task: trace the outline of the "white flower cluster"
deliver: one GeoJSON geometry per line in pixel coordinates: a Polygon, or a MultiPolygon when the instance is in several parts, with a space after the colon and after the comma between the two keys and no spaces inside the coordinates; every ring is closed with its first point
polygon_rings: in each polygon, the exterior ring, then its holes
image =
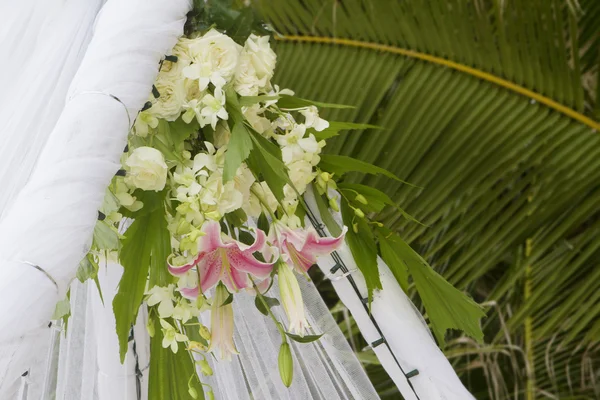
{"type": "Polygon", "coordinates": [[[270,80],[273,75],[277,56],[270,47],[268,37],[250,36],[242,48],[229,37],[212,29],[203,36],[193,39],[181,38],[172,53],[178,61],[164,61],[155,84],[158,99],[151,96],[152,107],[138,115],[135,125],[135,134],[144,137],[158,126],[158,120],[175,121],[183,113],[183,120],[189,123],[196,117],[201,127],[208,125],[215,129],[219,120],[228,120],[228,114],[225,108],[225,99],[224,86],[230,83],[239,94],[245,96],[256,95],[269,92],[271,88],[270,80]]]}
{"type": "Polygon", "coordinates": [[[326,141],[318,141],[313,134],[327,128],[330,124],[319,117],[317,108],[313,106],[289,109],[278,107],[278,97],[284,95],[294,95],[292,91],[271,84],[277,57],[270,47],[268,37],[250,36],[242,48],[229,37],[212,29],[200,38],[181,38],[173,51],[173,57],[163,61],[150,101],[151,106],[139,114],[132,133],[151,143],[161,120],[171,122],[180,118],[189,125],[196,118],[201,128],[211,126],[213,140],[200,143],[204,150],[195,147],[194,155],[188,149],[179,154],[179,160],[167,179],[168,169],[161,151],[148,147],[137,147],[125,161],[127,177],[117,182],[117,196],[123,206],[135,211],[144,205],[133,194],[134,189],[161,190],[167,185],[172,198],[178,201],[174,216],[169,216],[169,229],[172,235],[172,246],[189,260],[196,255],[201,234],[200,229],[206,220],[219,220],[227,214],[242,209],[247,216],[257,218],[267,206],[274,213],[280,205],[265,182],[258,182],[245,163],[241,165],[233,179],[223,183],[223,171],[228,143],[231,136],[226,105],[226,88],[232,88],[241,96],[265,96],[265,100],[242,108],[244,119],[255,131],[278,144],[292,184],[285,184],[281,213],[282,222],[295,229],[302,224],[296,213],[298,198],[317,177],[316,167],[326,141]]]}
{"type": "Polygon", "coordinates": [[[184,152],[185,162],[177,166],[173,175],[173,195],[180,203],[176,209],[176,214],[169,225],[172,234],[177,238],[181,238],[177,246],[181,252],[185,252],[191,256],[197,254],[197,242],[199,238],[199,229],[206,220],[219,220],[226,214],[242,208],[249,216],[258,217],[262,211],[261,206],[255,196],[251,194],[251,187],[261,191],[268,200],[273,212],[277,207],[277,202],[269,188],[264,182],[258,183],[249,168],[244,164],[239,168],[235,177],[227,183],[223,183],[224,156],[227,146],[222,146],[218,150],[209,142],[204,142],[207,151],[199,153],[192,159],[189,152],[184,152]]]}

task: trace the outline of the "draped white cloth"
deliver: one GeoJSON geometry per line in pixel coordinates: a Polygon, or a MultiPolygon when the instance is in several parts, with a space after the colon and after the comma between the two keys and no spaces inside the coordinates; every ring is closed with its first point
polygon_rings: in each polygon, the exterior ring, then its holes
{"type": "MultiPolygon", "coordinates": [[[[367,293],[365,281],[356,264],[348,246],[344,244],[337,252],[348,269],[357,285],[361,295],[357,295],[347,278],[341,277],[342,272],[338,270],[332,278],[332,283],[338,295],[354,317],[363,336],[368,343],[376,343],[384,336],[389,348],[384,343],[371,347],[406,400],[464,400],[475,399],[464,386],[448,361],[435,342],[421,315],[400,287],[387,265],[378,257],[378,264],[383,290],[374,293],[371,308],[372,315],[380,329],[380,333],[369,317],[362,300],[367,297],[367,293]],[[416,370],[419,374],[409,378],[404,375],[416,370]]],[[[330,270],[337,263],[330,257],[321,257],[318,261],[318,265],[327,276],[332,276],[330,270]]],[[[312,190],[310,187],[304,199],[319,221],[321,220],[312,190]]],[[[341,225],[341,216],[338,212],[334,217],[341,225]]],[[[306,224],[311,224],[307,218],[306,224]]]]}
{"type": "MultiPolygon", "coordinates": [[[[213,377],[201,379],[212,386],[217,400],[307,400],[376,400],[378,396],[366,374],[313,284],[301,279],[301,287],[307,310],[307,317],[315,333],[325,333],[319,341],[307,344],[293,343],[294,365],[294,379],[291,387],[287,388],[281,383],[277,359],[281,338],[271,319],[264,316],[254,307],[254,296],[239,292],[233,301],[235,324],[234,341],[240,354],[230,362],[208,357],[214,372],[213,377]]],[[[140,399],[147,399],[147,391],[149,356],[149,339],[145,328],[147,316],[142,305],[124,365],[120,363],[114,316],[111,305],[122,271],[122,266],[109,263],[107,267],[102,267],[99,275],[104,297],[103,304],[93,282],[82,284],[75,282],[71,287],[71,302],[73,310],[66,336],[54,337],[57,355],[44,362],[39,369],[33,370],[28,383],[30,393],[18,400],[39,400],[39,390],[48,395],[56,393],[56,399],[123,400],[137,400],[138,380],[136,374],[136,361],[139,372],[140,399]]],[[[279,305],[271,309],[279,319],[285,322],[285,315],[279,305]]],[[[277,283],[267,295],[279,298],[277,283]]],[[[202,314],[204,324],[210,325],[210,313],[202,314]]]]}
{"type": "MultiPolygon", "coordinates": [[[[216,399],[233,400],[250,400],[254,399],[269,400],[374,400],[379,398],[367,376],[313,283],[301,278],[299,280],[306,309],[307,320],[314,334],[325,334],[318,341],[310,343],[297,343],[290,340],[294,361],[294,376],[291,388],[287,388],[281,383],[277,363],[278,353],[281,341],[280,335],[270,318],[264,316],[255,308],[253,295],[238,293],[233,303],[235,328],[234,340],[240,355],[230,363],[209,360],[215,373],[208,381],[215,389],[216,399]]],[[[276,318],[282,321],[287,321],[281,306],[274,306],[272,310],[276,318]]],[[[279,299],[279,289],[276,281],[267,295],[279,299]]],[[[209,324],[210,320],[208,315],[203,315],[204,324],[209,324]]]]}
{"type": "MultiPolygon", "coordinates": [[[[77,67],[78,59],[72,54],[83,51],[99,1],[52,1],[49,7],[57,7],[51,14],[57,19],[45,22],[31,41],[33,54],[19,53],[17,60],[32,60],[31,69],[17,71],[11,98],[2,97],[2,107],[8,116],[0,132],[2,140],[2,156],[13,152],[17,155],[0,159],[3,190],[2,217],[0,224],[0,386],[0,398],[14,398],[20,376],[42,352],[39,348],[56,302],[63,297],[81,258],[86,254],[105,189],[118,168],[130,124],[145,101],[157,74],[159,60],[171,50],[182,33],[185,16],[191,5],[189,0],[108,0],[96,22],[93,37],[68,91],[66,104],[52,97],[52,84],[68,81],[77,67]],[[56,45],[59,54],[49,54],[45,60],[36,56],[38,52],[51,51],[56,45]],[[27,124],[41,116],[47,116],[48,125],[27,124]],[[51,130],[50,135],[44,134],[43,129],[51,130]]],[[[3,5],[2,10],[22,22],[27,20],[30,10],[34,21],[45,20],[35,10],[47,11],[43,1],[26,0],[26,4],[3,5]]],[[[5,45],[7,50],[18,49],[19,45],[9,29],[10,41],[5,45]]]]}

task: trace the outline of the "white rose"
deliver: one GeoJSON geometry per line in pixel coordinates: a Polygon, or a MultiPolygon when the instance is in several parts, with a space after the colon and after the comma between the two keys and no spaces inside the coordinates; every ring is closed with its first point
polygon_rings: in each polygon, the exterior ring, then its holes
{"type": "Polygon", "coordinates": [[[155,82],[155,86],[160,96],[153,102],[152,107],[147,111],[151,114],[159,118],[169,121],[175,121],[180,116],[186,96],[183,79],[182,78],[175,80],[171,80],[159,79],[155,82]]]}
{"type": "Polygon", "coordinates": [[[239,95],[246,96],[255,96],[259,94],[259,89],[266,85],[266,79],[260,80],[257,75],[251,60],[251,55],[244,51],[241,56],[235,76],[235,81],[234,88],[239,95]]]}
{"type": "Polygon", "coordinates": [[[127,159],[125,163],[129,170],[127,176],[128,183],[143,190],[151,190],[160,191],[165,187],[168,168],[161,152],[151,147],[140,147],[135,149],[131,155],[127,159]]]}
{"type": "Polygon", "coordinates": [[[316,176],[317,173],[313,172],[313,167],[310,162],[304,160],[300,160],[292,163],[288,165],[289,171],[289,177],[297,191],[302,195],[305,191],[307,186],[316,176]]]}
{"type": "Polygon", "coordinates": [[[269,36],[264,36],[260,37],[256,35],[252,34],[247,40],[244,47],[244,52],[250,55],[250,59],[259,80],[266,79],[267,81],[271,79],[274,73],[274,69],[276,64],[276,55],[269,45],[269,36]]]}
{"type": "MultiPolygon", "coordinates": [[[[275,212],[279,204],[277,200],[269,187],[265,181],[259,183],[257,182],[252,185],[252,189],[258,193],[269,208],[271,212],[275,212]]],[[[249,200],[243,204],[243,209],[247,215],[251,217],[258,218],[263,211],[263,205],[256,195],[251,194],[249,200]]]]}
{"type": "Polygon", "coordinates": [[[233,77],[237,67],[239,58],[242,47],[236,43],[229,37],[220,33],[214,29],[212,29],[201,37],[193,40],[188,44],[190,54],[193,60],[193,65],[202,66],[194,75],[190,69],[190,77],[198,75],[197,79],[202,78],[209,79],[217,86],[222,86],[215,82],[214,72],[227,82],[233,77]]]}

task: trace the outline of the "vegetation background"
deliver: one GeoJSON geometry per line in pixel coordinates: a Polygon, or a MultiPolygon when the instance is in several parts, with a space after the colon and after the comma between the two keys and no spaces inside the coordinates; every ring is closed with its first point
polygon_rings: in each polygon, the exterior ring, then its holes
{"type": "MultiPolygon", "coordinates": [[[[350,132],[331,141],[326,151],[354,156],[385,168],[423,189],[392,183],[369,176],[354,180],[383,190],[424,226],[408,220],[391,208],[376,217],[393,223],[394,229],[455,286],[466,291],[486,307],[484,346],[455,334],[444,349],[461,378],[477,399],[600,399],[600,200],[600,104],[600,0],[256,0],[252,5],[275,30],[278,65],[275,83],[293,88],[299,96],[320,101],[354,105],[354,109],[326,110],[325,118],[378,125],[385,129],[350,132]]],[[[361,338],[349,316],[324,280],[320,285],[349,340],[365,364],[383,398],[399,399],[397,391],[361,338]]]]}

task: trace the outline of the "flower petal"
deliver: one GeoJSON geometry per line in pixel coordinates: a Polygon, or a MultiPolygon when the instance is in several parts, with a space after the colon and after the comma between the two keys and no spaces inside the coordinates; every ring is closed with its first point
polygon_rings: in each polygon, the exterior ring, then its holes
{"type": "Polygon", "coordinates": [[[201,287],[203,292],[207,291],[217,283],[221,277],[223,273],[223,264],[220,252],[218,251],[213,251],[201,260],[198,265],[201,283],[201,287]]]}
{"type": "Polygon", "coordinates": [[[267,278],[271,273],[274,263],[267,263],[257,260],[250,251],[241,251],[236,249],[228,250],[227,257],[232,269],[243,272],[249,273],[261,279],[267,278]]]}
{"type": "Polygon", "coordinates": [[[238,271],[232,268],[228,273],[224,273],[222,280],[223,282],[230,292],[236,292],[242,289],[247,288],[253,286],[249,278],[247,273],[238,271]]]}
{"type": "Polygon", "coordinates": [[[326,255],[336,250],[340,247],[343,242],[348,227],[344,226],[343,230],[339,237],[336,238],[332,237],[319,237],[315,231],[309,231],[307,236],[306,241],[303,246],[299,251],[305,255],[311,254],[315,256],[326,255]]]}

